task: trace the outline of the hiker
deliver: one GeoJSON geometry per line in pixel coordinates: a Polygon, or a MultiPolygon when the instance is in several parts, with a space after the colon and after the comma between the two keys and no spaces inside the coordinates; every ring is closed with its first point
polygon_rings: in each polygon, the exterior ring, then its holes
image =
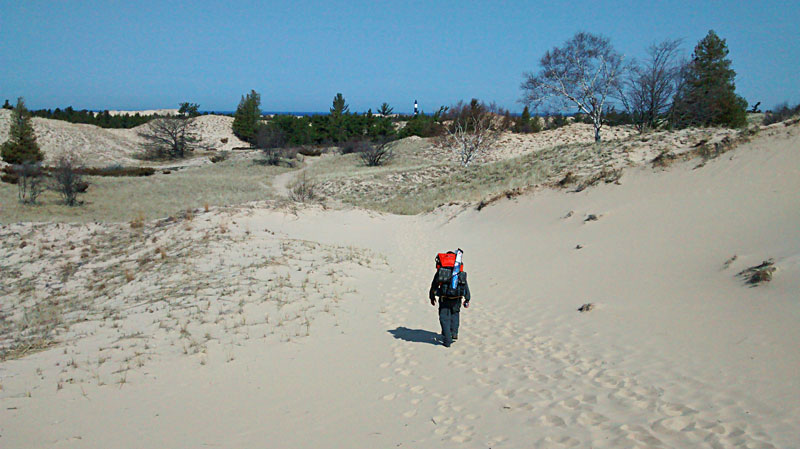
{"type": "Polygon", "coordinates": [[[436,306],[436,297],[439,296],[439,319],[442,330],[443,345],[450,348],[451,343],[458,339],[459,321],[459,314],[463,298],[464,307],[468,308],[471,297],[467,281],[466,273],[460,261],[461,249],[456,253],[451,252],[438,254],[436,258],[437,271],[433,278],[429,292],[429,297],[432,306],[436,306]],[[452,287],[451,280],[456,269],[458,273],[456,287],[452,287]]]}

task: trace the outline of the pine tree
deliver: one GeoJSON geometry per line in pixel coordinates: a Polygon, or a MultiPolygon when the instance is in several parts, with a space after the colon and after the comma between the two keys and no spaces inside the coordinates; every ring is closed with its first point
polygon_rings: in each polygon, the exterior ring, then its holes
{"type": "Polygon", "coordinates": [[[518,133],[531,133],[531,117],[528,105],[526,105],[523,110],[520,117],[515,124],[514,131],[518,133]]]}
{"type": "Polygon", "coordinates": [[[13,109],[13,108],[9,102],[9,101],[10,100],[6,99],[2,107],[4,109],[13,109]]]}
{"type": "Polygon", "coordinates": [[[389,106],[388,102],[383,102],[385,103],[382,103],[378,110],[378,114],[385,117],[390,116],[393,112],[393,108],[389,106]]]}
{"type": "Polygon", "coordinates": [[[252,144],[255,143],[255,139],[258,126],[261,115],[260,106],[260,95],[255,90],[251,90],[251,93],[242,97],[240,102],[234,115],[234,121],[232,126],[234,134],[239,138],[252,144]]]}
{"type": "Polygon", "coordinates": [[[333,142],[344,142],[347,138],[347,132],[346,128],[348,123],[349,107],[346,103],[342,93],[337,93],[332,102],[332,107],[330,108],[331,134],[330,136],[333,142]]]}
{"type": "Polygon", "coordinates": [[[23,98],[20,97],[15,108],[13,109],[9,135],[9,140],[2,144],[0,148],[0,156],[6,162],[10,164],[26,164],[39,162],[43,160],[43,155],[37,143],[33,127],[31,121],[30,113],[25,106],[23,98]]]}
{"type": "Polygon", "coordinates": [[[333,100],[332,104],[332,108],[330,108],[330,114],[335,117],[338,117],[349,113],[349,105],[347,105],[341,93],[337,93],[333,100]]]}
{"type": "Polygon", "coordinates": [[[677,94],[672,115],[674,125],[679,127],[696,126],[720,126],[739,127],[746,124],[746,112],[747,102],[735,93],[735,72],[731,67],[731,60],[726,58],[729,52],[725,39],[720,39],[714,31],[710,30],[706,37],[700,41],[695,48],[692,60],[687,67],[684,76],[683,84],[677,94]]]}

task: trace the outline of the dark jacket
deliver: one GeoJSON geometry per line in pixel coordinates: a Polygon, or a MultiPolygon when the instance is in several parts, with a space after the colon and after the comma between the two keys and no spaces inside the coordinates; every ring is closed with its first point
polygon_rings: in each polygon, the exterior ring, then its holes
{"type": "MultiPolygon", "coordinates": [[[[448,307],[459,311],[461,304],[461,298],[457,298],[439,297],[439,308],[448,307]]],[[[435,272],[429,292],[429,300],[434,301],[440,294],[440,285],[437,280],[437,275],[435,272]]],[[[469,302],[471,298],[468,282],[465,282],[465,293],[464,298],[465,302],[469,302]]]]}

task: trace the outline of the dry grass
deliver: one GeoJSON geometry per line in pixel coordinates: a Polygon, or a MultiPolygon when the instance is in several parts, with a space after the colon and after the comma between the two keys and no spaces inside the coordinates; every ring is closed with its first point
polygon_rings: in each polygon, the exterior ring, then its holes
{"type": "Polygon", "coordinates": [[[196,167],[189,167],[167,175],[159,174],[144,178],[132,177],[117,178],[105,177],[89,177],[91,186],[83,198],[85,204],[79,207],[69,207],[62,204],[54,192],[45,192],[40,198],[40,205],[26,206],[18,203],[16,186],[0,182],[0,224],[24,221],[90,222],[128,222],[135,228],[146,219],[164,217],[189,208],[203,210],[207,207],[229,205],[274,198],[274,193],[270,186],[272,177],[286,171],[287,168],[260,166],[245,158],[231,159],[223,162],[196,167]]]}
{"type": "Polygon", "coordinates": [[[320,183],[319,189],[325,197],[335,198],[344,202],[362,207],[399,214],[416,214],[430,211],[442,205],[460,202],[481,203],[487,204],[500,197],[526,190],[534,186],[554,182],[554,178],[565,173],[568,168],[581,175],[576,180],[587,178],[589,183],[617,181],[622,173],[615,168],[608,166],[612,156],[606,147],[599,147],[589,144],[573,144],[559,146],[505,160],[464,168],[455,163],[433,163],[424,160],[415,152],[403,152],[401,148],[396,150],[397,158],[386,167],[359,167],[344,156],[334,158],[315,164],[310,170],[320,183]]]}

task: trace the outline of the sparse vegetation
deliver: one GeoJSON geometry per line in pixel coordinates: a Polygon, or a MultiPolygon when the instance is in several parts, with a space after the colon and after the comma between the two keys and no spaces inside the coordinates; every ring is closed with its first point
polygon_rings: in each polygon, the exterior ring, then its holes
{"type": "Polygon", "coordinates": [[[313,200],[317,198],[316,187],[316,183],[303,172],[302,174],[294,183],[290,188],[290,192],[289,196],[292,201],[305,202],[313,200]]]}
{"type": "Polygon", "coordinates": [[[744,279],[746,283],[752,286],[756,286],[771,281],[774,273],[776,270],[773,259],[768,259],[760,264],[746,269],[738,273],[737,277],[744,279]]]}
{"type": "Polygon", "coordinates": [[[388,163],[393,158],[393,152],[389,140],[377,143],[369,143],[360,151],[359,155],[365,166],[375,167],[382,166],[388,163]]]}
{"type": "Polygon", "coordinates": [[[262,150],[264,158],[259,161],[265,165],[278,166],[284,165],[288,167],[294,167],[297,163],[297,158],[298,150],[295,148],[266,148],[262,150]]]}
{"type": "Polygon", "coordinates": [[[209,160],[213,163],[218,163],[227,160],[230,155],[231,154],[227,151],[223,151],[216,154],[209,158],[209,160]]]}
{"type": "Polygon", "coordinates": [[[52,170],[53,189],[61,195],[66,205],[70,206],[74,206],[78,204],[77,197],[80,193],[85,193],[88,188],[88,184],[84,181],[79,169],[80,167],[77,156],[69,154],[59,156],[52,170]]]}
{"type": "Polygon", "coordinates": [[[453,119],[440,143],[441,147],[456,152],[463,167],[467,167],[477,158],[490,151],[494,146],[499,138],[500,132],[495,123],[495,116],[486,105],[473,98],[468,105],[460,103],[450,109],[453,119]]]}
{"type": "Polygon", "coordinates": [[[769,125],[787,120],[800,114],[800,104],[790,107],[786,101],[776,106],[766,113],[763,119],[763,125],[769,125]]]}
{"type": "Polygon", "coordinates": [[[12,171],[18,190],[18,198],[21,204],[35,204],[37,199],[44,189],[44,185],[45,177],[42,169],[40,163],[25,163],[12,166],[12,171]]]}

